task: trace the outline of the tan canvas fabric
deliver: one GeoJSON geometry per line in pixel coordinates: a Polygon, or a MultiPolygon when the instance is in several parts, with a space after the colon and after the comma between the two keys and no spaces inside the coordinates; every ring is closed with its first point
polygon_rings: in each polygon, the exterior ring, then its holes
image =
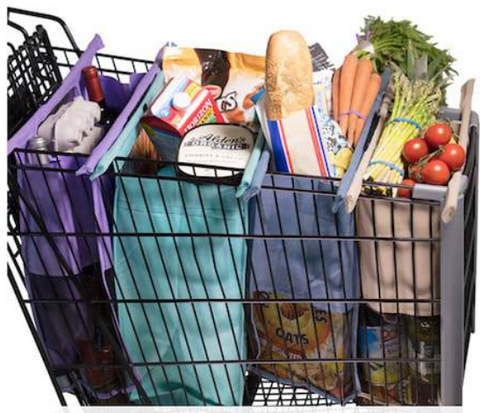
{"type": "MultiPolygon", "coordinates": [[[[426,299],[439,298],[439,243],[429,242],[396,242],[384,240],[384,241],[359,241],[360,265],[360,272],[362,283],[363,297],[369,299],[426,299]]],[[[357,232],[359,236],[391,237],[408,237],[439,238],[439,211],[437,206],[422,204],[411,205],[406,203],[378,200],[373,200],[364,198],[359,200],[356,210],[356,218],[357,232]]],[[[415,303],[370,303],[371,308],[377,311],[381,311],[391,313],[415,314],[415,303]]],[[[428,303],[416,303],[416,314],[420,316],[426,316],[439,314],[439,305],[428,303]]]]}

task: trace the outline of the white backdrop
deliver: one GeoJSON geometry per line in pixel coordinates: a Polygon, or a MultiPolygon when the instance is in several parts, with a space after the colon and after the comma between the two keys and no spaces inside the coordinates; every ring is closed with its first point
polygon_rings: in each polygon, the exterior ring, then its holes
{"type": "MultiPolygon", "coordinates": [[[[449,89],[448,102],[451,107],[458,106],[460,85],[471,77],[480,77],[480,56],[478,42],[480,38],[479,13],[473,11],[473,1],[462,0],[450,1],[438,0],[434,2],[415,0],[401,0],[393,2],[382,0],[281,1],[241,0],[227,2],[215,0],[197,1],[172,1],[168,2],[139,0],[129,2],[90,0],[71,1],[65,0],[7,0],[9,6],[29,9],[58,15],[66,20],[80,47],[84,47],[96,32],[102,35],[106,52],[153,60],[158,49],[167,41],[173,41],[180,45],[217,48],[263,54],[270,33],[280,29],[300,30],[309,43],[319,41],[336,64],[340,64],[344,56],[353,46],[364,17],[371,14],[386,18],[409,19],[417,23],[424,32],[431,34],[442,47],[449,48],[457,60],[456,68],[460,74],[449,89]]],[[[0,277],[2,330],[1,337],[0,366],[2,409],[16,405],[21,411],[52,412],[58,405],[57,399],[6,277],[0,277]]],[[[473,336],[464,389],[464,412],[470,412],[477,403],[478,385],[480,381],[480,337],[473,336]]],[[[480,110],[480,83],[474,97],[474,109],[480,110]]],[[[55,35],[53,41],[61,39],[55,35]]]]}

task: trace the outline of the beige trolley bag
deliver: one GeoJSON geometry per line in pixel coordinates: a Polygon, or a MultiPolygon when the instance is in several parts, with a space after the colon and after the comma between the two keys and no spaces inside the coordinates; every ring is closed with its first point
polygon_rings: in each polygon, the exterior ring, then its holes
{"type": "MultiPolygon", "coordinates": [[[[475,244],[474,237],[468,235],[469,227],[474,232],[476,223],[475,215],[476,175],[466,170],[473,170],[477,148],[478,128],[477,114],[470,112],[474,80],[463,85],[460,110],[442,109],[438,117],[448,120],[459,137],[459,142],[467,152],[467,162],[464,168],[454,174],[447,188],[421,184],[415,184],[411,199],[372,195],[365,190],[369,186],[362,180],[387,118],[390,95],[387,91],[380,113],[377,126],[350,187],[344,199],[348,212],[355,212],[358,243],[362,297],[368,307],[382,316],[393,316],[417,320],[438,317],[440,321],[439,343],[441,350],[440,361],[433,362],[441,377],[438,399],[444,405],[461,405],[464,358],[468,345],[468,335],[464,330],[473,328],[470,314],[473,300],[464,291],[469,291],[467,283],[476,277],[467,275],[475,271],[471,264],[475,244]]],[[[421,357],[416,348],[407,347],[401,356],[421,357]]],[[[422,362],[412,361],[409,366],[422,369],[422,362]]]]}

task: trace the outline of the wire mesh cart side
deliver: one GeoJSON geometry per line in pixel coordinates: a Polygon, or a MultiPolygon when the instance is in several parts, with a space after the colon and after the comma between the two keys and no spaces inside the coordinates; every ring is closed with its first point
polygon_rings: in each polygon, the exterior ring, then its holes
{"type": "MultiPolygon", "coordinates": [[[[48,174],[58,174],[62,182],[71,182],[85,156],[51,153],[57,164],[46,169],[22,164],[22,156],[38,157],[42,151],[16,149],[9,160],[8,276],[62,405],[66,405],[64,392],[72,392],[83,406],[103,403],[89,392],[81,380],[93,372],[117,372],[130,393],[114,400],[112,404],[165,405],[174,404],[284,406],[328,405],[354,403],[394,405],[462,405],[463,377],[471,334],[474,330],[476,268],[478,116],[474,113],[470,120],[470,145],[457,212],[449,224],[440,223],[439,213],[445,202],[445,189],[419,185],[412,199],[386,198],[364,191],[354,214],[331,214],[337,182],[333,179],[266,173],[260,191],[244,204],[235,197],[235,183],[210,181],[194,176],[178,174],[179,163],[117,157],[99,184],[97,195],[105,202],[108,231],[96,221],[90,226],[50,231],[17,177],[30,173],[43,175],[48,189],[48,174]],[[43,340],[41,325],[32,313],[41,306],[55,310],[72,336],[73,319],[83,317],[83,311],[115,313],[115,328],[123,340],[112,340],[116,358],[105,363],[95,358],[53,359],[43,340]],[[113,242],[112,251],[105,248],[110,267],[105,288],[110,294],[100,297],[78,284],[58,245],[63,242],[100,243],[107,238],[113,242]],[[77,292],[64,295],[30,296],[31,286],[22,256],[22,242],[25,238],[46,244],[51,249],[59,267],[69,269],[66,279],[77,292]],[[360,345],[369,332],[365,315],[369,307],[379,313],[372,325],[382,336],[390,334],[398,340],[396,350],[389,353],[383,341],[376,353],[360,345]],[[438,340],[440,351],[420,351],[420,334],[438,340]],[[398,294],[399,272],[405,273],[413,293],[398,294]],[[384,292],[380,273],[390,271],[392,292],[384,292]],[[31,215],[33,226],[21,228],[25,213],[31,215]],[[356,381],[362,371],[369,377],[360,389],[356,381]],[[428,377],[422,400],[419,377],[428,377]],[[422,317],[433,319],[426,328],[419,321],[422,317]],[[395,222],[406,217],[401,232],[395,222]],[[422,219],[422,234],[414,227],[422,219]],[[69,168],[58,160],[69,158],[69,168]],[[419,255],[426,264],[415,262],[419,255]]],[[[14,108],[8,134],[14,133],[57,89],[64,74],[75,64],[81,53],[65,23],[54,16],[9,9],[11,13],[56,21],[67,37],[67,46],[51,45],[45,30],[38,26],[32,35],[13,23],[26,39],[20,48],[13,48],[9,66],[9,100],[14,108]]],[[[95,62],[100,72],[123,79],[149,68],[150,61],[97,53],[95,62]]],[[[459,111],[446,109],[444,115],[455,123],[461,121],[459,111]]],[[[80,179],[78,191],[92,201],[92,192],[80,179]]],[[[73,205],[73,196],[65,183],[65,192],[73,205]]],[[[52,214],[59,214],[52,195],[52,214]]],[[[95,264],[89,279],[99,270],[95,264]]]]}
{"type": "MultiPolygon", "coordinates": [[[[45,217],[38,209],[37,200],[29,198],[27,189],[20,184],[20,174],[44,174],[43,183],[47,185],[49,172],[37,167],[30,168],[21,161],[27,157],[38,160],[42,153],[28,150],[16,150],[9,156],[8,177],[8,222],[9,244],[8,277],[45,364],[61,404],[67,405],[63,393],[66,391],[74,394],[82,405],[96,404],[102,401],[85,391],[83,383],[65,370],[73,371],[70,366],[66,369],[59,368],[59,362],[52,360],[52,352],[47,349],[45,343],[45,332],[39,319],[38,308],[57,310],[63,325],[68,327],[68,308],[75,308],[73,318],[83,319],[85,310],[98,314],[97,309],[114,303],[85,304],[85,300],[95,300],[95,296],[86,292],[76,296],[84,287],[72,278],[63,299],[57,296],[58,280],[52,281],[45,296],[31,296],[36,287],[27,275],[22,248],[22,222],[27,231],[38,231],[40,241],[53,251],[56,256],[55,260],[64,268],[68,269],[69,265],[65,263],[63,252],[58,250],[55,237],[50,236],[44,222],[45,217]],[[27,216],[32,227],[25,226],[27,216]]],[[[63,76],[68,73],[79,58],[81,52],[65,23],[55,16],[15,9],[9,9],[9,25],[21,35],[21,44],[17,47],[9,43],[11,54],[8,58],[8,84],[7,91],[9,106],[9,138],[30,119],[33,113],[51,97],[61,84],[63,76]],[[46,29],[40,25],[35,25],[30,31],[15,22],[19,16],[27,19],[26,23],[45,23],[45,27],[57,25],[66,36],[66,45],[52,46],[46,29]]],[[[135,59],[104,54],[96,54],[95,63],[101,74],[108,74],[123,82],[132,74],[147,71],[151,63],[147,60],[135,59]]],[[[82,155],[67,155],[60,153],[50,153],[58,162],[60,158],[68,159],[74,169],[64,170],[61,166],[52,172],[62,176],[60,181],[75,179],[75,171],[86,157],[82,155]]],[[[92,370],[83,365],[75,370],[80,374],[93,375],[106,370],[102,367],[92,370]]],[[[52,215],[59,214],[55,204],[52,200],[52,215]]],[[[108,326],[102,325],[102,331],[111,336],[108,326]]],[[[72,338],[75,334],[70,325],[67,329],[72,338]]],[[[115,353],[119,355],[124,353],[116,346],[115,353]]],[[[81,192],[86,198],[89,192],[85,189],[81,192]]],[[[128,366],[124,364],[125,371],[132,371],[128,366]]]]}

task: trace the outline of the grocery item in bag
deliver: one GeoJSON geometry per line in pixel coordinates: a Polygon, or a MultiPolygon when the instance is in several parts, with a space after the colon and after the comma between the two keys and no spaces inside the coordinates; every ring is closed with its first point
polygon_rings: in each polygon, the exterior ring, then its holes
{"type": "Polygon", "coordinates": [[[196,83],[184,76],[172,78],[150,107],[147,113],[142,119],[143,124],[181,137],[189,130],[198,125],[209,123],[216,123],[223,122],[223,118],[213,98],[209,92],[196,83]]]}
{"type": "Polygon", "coordinates": [[[252,131],[246,127],[238,125],[226,124],[215,124],[213,125],[201,125],[189,131],[184,137],[180,145],[178,156],[178,169],[184,174],[200,177],[220,178],[239,177],[241,173],[245,168],[249,160],[253,149],[254,141],[254,136],[252,131]],[[194,165],[211,165],[213,168],[205,167],[196,167],[185,165],[181,163],[186,163],[194,165]]]}
{"type": "Polygon", "coordinates": [[[334,121],[329,118],[327,103],[320,92],[319,107],[315,106],[316,97],[311,56],[306,42],[299,33],[291,31],[281,31],[272,35],[268,43],[266,63],[266,72],[265,115],[261,113],[263,103],[259,102],[259,116],[264,126],[264,131],[273,154],[277,170],[295,174],[331,177],[341,177],[350,163],[352,152],[350,147],[334,121]]]}
{"type": "MultiPolygon", "coordinates": [[[[406,357],[407,352],[404,337],[403,325],[399,316],[395,314],[379,314],[365,306],[364,313],[364,321],[359,331],[359,345],[360,357],[382,360],[395,359],[406,357]]],[[[362,364],[361,373],[363,385],[363,391],[369,394],[374,404],[400,404],[411,403],[411,390],[408,364],[404,363],[379,361],[374,361],[362,364]]]]}
{"type": "Polygon", "coordinates": [[[254,110],[254,105],[251,99],[264,85],[265,62],[264,57],[240,53],[234,53],[209,49],[200,49],[173,47],[165,47],[162,67],[167,81],[176,76],[185,76],[207,88],[216,100],[218,107],[228,122],[242,124],[253,128],[254,110]]]}
{"type": "Polygon", "coordinates": [[[313,85],[313,68],[310,53],[306,42],[298,32],[292,31],[279,31],[270,37],[267,48],[265,75],[266,103],[267,119],[272,120],[277,120],[285,118],[294,113],[313,106],[315,99],[313,85]]]}
{"type": "MultiPolygon", "coordinates": [[[[273,303],[254,305],[254,313],[255,326],[259,344],[258,353],[258,359],[279,360],[277,364],[259,364],[259,368],[279,378],[297,383],[303,383],[305,387],[322,389],[335,396],[345,398],[352,390],[352,371],[341,363],[330,362],[318,363],[299,363],[300,360],[307,360],[325,358],[351,358],[350,335],[350,328],[347,321],[352,317],[345,313],[329,311],[310,304],[297,304],[286,302],[281,304],[273,303]]],[[[264,300],[287,299],[282,294],[265,291],[259,291],[254,294],[254,298],[264,300]]]]}
{"type": "Polygon", "coordinates": [[[212,96],[207,90],[185,76],[178,76],[171,79],[147,110],[141,121],[142,126],[154,144],[162,158],[167,161],[176,161],[180,139],[188,131],[196,126],[208,123],[223,123],[224,119],[217,106],[212,96]]]}
{"type": "Polygon", "coordinates": [[[422,359],[425,361],[417,362],[409,362],[413,389],[413,396],[415,401],[420,404],[437,404],[438,393],[440,386],[440,362],[430,361],[433,359],[440,359],[440,316],[417,317],[413,316],[404,316],[407,337],[408,349],[408,357],[416,359],[422,359]]]}

